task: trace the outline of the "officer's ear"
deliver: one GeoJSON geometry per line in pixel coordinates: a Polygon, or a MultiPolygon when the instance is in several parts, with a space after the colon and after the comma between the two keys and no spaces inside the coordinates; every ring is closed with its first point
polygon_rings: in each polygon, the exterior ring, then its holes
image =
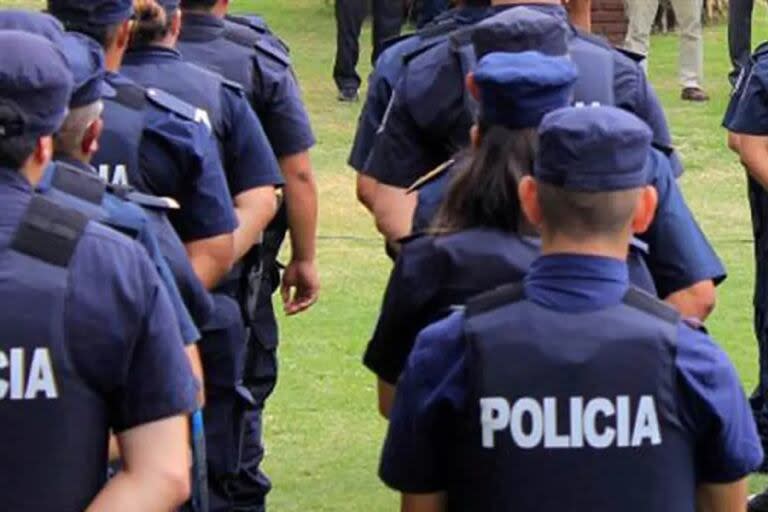
{"type": "Polygon", "coordinates": [[[174,41],[178,39],[181,30],[182,24],[182,13],[181,9],[176,9],[174,13],[173,17],[171,21],[170,34],[174,40],[174,41]]]}
{"type": "Polygon", "coordinates": [[[642,188],[637,200],[635,211],[632,221],[632,229],[633,233],[638,234],[644,233],[649,227],[655,216],[656,210],[658,203],[658,195],[654,186],[646,186],[642,188]]]}
{"type": "Polygon", "coordinates": [[[470,136],[471,148],[476,149],[480,147],[481,141],[480,129],[478,124],[473,124],[470,130],[470,136]]]}
{"type": "Polygon", "coordinates": [[[465,86],[472,96],[474,98],[479,101],[480,99],[480,91],[475,80],[474,73],[470,72],[466,77],[465,82],[465,86]]]}
{"type": "Polygon", "coordinates": [[[53,155],[53,136],[44,136],[38,138],[33,151],[22,166],[21,172],[32,185],[36,185],[42,179],[45,169],[51,162],[53,155]]]}
{"type": "Polygon", "coordinates": [[[523,176],[518,186],[518,195],[521,209],[532,226],[539,228],[542,221],[542,215],[538,195],[538,184],[534,178],[530,176],[523,176]]]}
{"type": "Polygon", "coordinates": [[[118,27],[115,38],[114,46],[119,50],[124,50],[128,48],[130,42],[132,29],[133,20],[126,20],[118,27]]]}
{"type": "Polygon", "coordinates": [[[104,124],[102,118],[98,118],[88,126],[81,142],[81,147],[80,149],[83,154],[89,157],[95,154],[99,148],[99,140],[102,133],[104,124]]]}

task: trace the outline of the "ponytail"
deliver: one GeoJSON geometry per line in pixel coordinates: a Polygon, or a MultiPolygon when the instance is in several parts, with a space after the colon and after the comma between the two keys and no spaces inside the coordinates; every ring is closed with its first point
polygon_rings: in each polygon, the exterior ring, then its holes
{"type": "Polygon", "coordinates": [[[135,47],[144,46],[156,43],[164,38],[170,33],[171,27],[172,19],[163,7],[154,0],[133,0],[133,4],[135,13],[135,21],[132,28],[131,47],[135,47]]]}

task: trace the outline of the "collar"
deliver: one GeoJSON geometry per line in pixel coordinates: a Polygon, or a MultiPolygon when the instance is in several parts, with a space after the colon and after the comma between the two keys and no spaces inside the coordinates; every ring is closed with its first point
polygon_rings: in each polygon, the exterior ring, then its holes
{"type": "Polygon", "coordinates": [[[25,192],[30,193],[32,192],[32,187],[28,180],[23,176],[19,170],[6,167],[0,166],[0,187],[6,187],[25,192]]]}
{"type": "Polygon", "coordinates": [[[148,45],[130,49],[125,55],[123,63],[125,65],[135,64],[137,61],[142,63],[172,60],[181,60],[181,55],[179,51],[175,49],[156,45],[148,45]]]}
{"type": "Polygon", "coordinates": [[[529,3],[524,3],[494,6],[490,8],[491,12],[491,15],[499,13],[507,9],[518,7],[525,7],[547,14],[557,17],[568,22],[568,14],[564,7],[560,5],[550,4],[545,4],[534,2],[529,3]]]}
{"type": "Polygon", "coordinates": [[[544,307],[565,312],[577,313],[599,309],[615,305],[621,302],[629,287],[629,271],[625,261],[607,257],[566,254],[557,254],[539,257],[533,264],[524,282],[526,297],[544,307]]]}
{"type": "Polygon", "coordinates": [[[487,7],[464,6],[456,9],[452,14],[453,19],[460,25],[470,25],[482,20],[493,14],[493,12],[487,7]]]}
{"type": "Polygon", "coordinates": [[[210,13],[188,12],[184,12],[183,17],[183,21],[180,36],[180,41],[207,41],[217,38],[225,28],[224,20],[210,13]]]}
{"type": "Polygon", "coordinates": [[[77,169],[93,174],[98,174],[97,170],[94,167],[75,158],[73,158],[67,155],[54,154],[54,162],[61,162],[77,169]]]}

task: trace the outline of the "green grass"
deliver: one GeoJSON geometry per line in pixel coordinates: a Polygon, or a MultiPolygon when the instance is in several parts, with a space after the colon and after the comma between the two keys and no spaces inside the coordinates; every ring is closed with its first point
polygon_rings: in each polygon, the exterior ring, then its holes
{"type": "MultiPolygon", "coordinates": [[[[374,380],[360,363],[362,351],[373,326],[389,266],[369,217],[354,199],[353,173],[345,166],[359,107],[337,103],[331,73],[335,47],[332,0],[263,0],[235,2],[237,10],[260,12],[292,47],[292,54],[318,138],[313,157],[322,195],[319,252],[323,286],[322,299],[311,312],[292,319],[281,319],[281,379],[266,414],[268,449],[266,468],[276,483],[270,499],[273,511],[395,511],[397,498],[382,487],[375,474],[384,425],[376,414],[374,380]]],[[[714,100],[701,106],[680,102],[677,80],[677,36],[654,37],[649,73],[666,107],[676,145],[682,154],[687,170],[682,182],[688,200],[728,267],[729,279],[719,290],[719,305],[709,324],[710,331],[720,340],[733,359],[749,390],[756,381],[757,357],[751,324],[751,301],[753,273],[751,235],[742,169],[726,148],[724,131],[719,127],[730,89],[725,78],[729,69],[725,27],[714,27],[706,30],[706,87],[714,100]]],[[[755,17],[755,43],[766,37],[766,11],[760,6],[755,17]]],[[[369,44],[363,44],[360,72],[363,77],[369,72],[369,44]]],[[[42,5],[38,2],[0,0],[0,5],[42,5]]],[[[754,490],[767,483],[766,479],[753,479],[754,490]]],[[[371,40],[367,28],[362,41],[371,40]]]]}

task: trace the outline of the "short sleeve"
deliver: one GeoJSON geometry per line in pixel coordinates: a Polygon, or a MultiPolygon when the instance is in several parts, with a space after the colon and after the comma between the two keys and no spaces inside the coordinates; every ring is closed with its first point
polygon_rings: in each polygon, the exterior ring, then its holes
{"type": "Polygon", "coordinates": [[[226,113],[227,127],[224,143],[224,165],[227,175],[230,193],[234,197],[243,192],[254,188],[266,186],[281,186],[283,182],[279,166],[260,121],[255,114],[244,96],[229,90],[225,87],[223,91],[223,107],[226,113]]]}
{"type": "Polygon", "coordinates": [[[156,176],[173,175],[167,179],[176,181],[172,186],[154,189],[175,190],[175,198],[182,206],[168,215],[183,242],[187,242],[232,233],[238,224],[214,137],[202,123],[185,123],[181,127],[177,120],[170,118],[152,123],[144,132],[152,132],[152,136],[145,136],[142,141],[142,159],[144,164],[152,167],[156,176]]]}
{"type": "Polygon", "coordinates": [[[649,245],[649,252],[646,259],[660,297],[664,298],[675,292],[686,288],[700,281],[711,280],[718,284],[726,278],[726,271],[720,259],[704,234],[687,205],[666,157],[657,151],[652,156],[655,174],[653,183],[658,193],[659,201],[655,218],[648,231],[639,237],[649,245]]]}
{"type": "Polygon", "coordinates": [[[381,458],[379,476],[390,487],[404,493],[425,494],[445,490],[451,476],[453,445],[456,434],[453,429],[467,407],[466,345],[463,338],[463,313],[456,313],[442,321],[434,324],[422,332],[399,383],[381,458]]]}
{"type": "Polygon", "coordinates": [[[742,94],[735,108],[727,127],[731,132],[753,135],[768,135],[768,93],[763,75],[768,74],[768,70],[764,70],[765,66],[758,62],[747,77],[742,94]]]}
{"type": "Polygon", "coordinates": [[[443,267],[441,255],[434,253],[432,239],[424,237],[412,240],[404,246],[395,264],[386,289],[380,314],[372,337],[367,347],[363,360],[365,365],[381,379],[391,384],[396,383],[405,365],[419,331],[436,319],[428,307],[439,289],[443,267]]]}
{"type": "Polygon", "coordinates": [[[139,261],[137,278],[141,280],[143,292],[142,315],[136,337],[127,348],[114,398],[112,426],[117,433],[137,426],[177,415],[190,413],[196,406],[197,385],[182,346],[172,307],[166,292],[160,283],[157,274],[145,261],[139,261]]]}
{"type": "Polygon", "coordinates": [[[289,156],[309,150],[315,143],[315,138],[311,126],[310,120],[301,97],[301,92],[292,69],[288,66],[276,65],[272,66],[267,61],[269,57],[257,58],[258,76],[261,83],[257,84],[255,90],[262,92],[261,97],[257,99],[258,104],[256,109],[275,154],[278,159],[289,156]]]}
{"type": "Polygon", "coordinates": [[[696,462],[699,481],[705,483],[726,483],[739,480],[758,468],[763,459],[763,452],[749,404],[741,386],[740,380],[727,356],[708,336],[683,325],[679,331],[676,363],[680,400],[679,406],[685,426],[691,430],[696,440],[696,462]]]}
{"type": "Polygon", "coordinates": [[[369,85],[366,100],[360,115],[351,151],[347,163],[354,169],[359,172],[367,171],[366,163],[375,143],[377,133],[382,123],[388,105],[392,95],[392,88],[376,68],[369,78],[369,85]]]}

